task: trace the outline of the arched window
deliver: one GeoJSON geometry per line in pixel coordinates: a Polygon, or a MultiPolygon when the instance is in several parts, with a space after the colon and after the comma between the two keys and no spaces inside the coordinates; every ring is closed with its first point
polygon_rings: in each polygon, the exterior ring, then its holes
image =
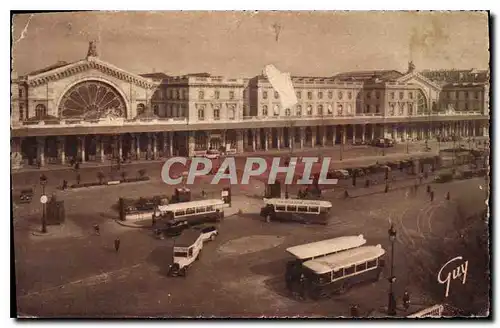
{"type": "Polygon", "coordinates": [[[286,116],[290,116],[291,114],[290,108],[286,108],[285,110],[285,114],[286,116]]]}
{"type": "Polygon", "coordinates": [[[156,104],[154,104],[153,107],[153,112],[155,115],[159,115],[159,106],[156,104]]]}
{"type": "Polygon", "coordinates": [[[342,100],[343,96],[343,93],[342,92],[338,92],[338,99],[341,100],[342,100]]]}
{"type": "Polygon", "coordinates": [[[203,91],[199,91],[198,96],[199,94],[199,99],[202,100],[204,99],[204,92],[203,91]]]}
{"type": "Polygon", "coordinates": [[[343,107],[340,103],[338,106],[338,112],[337,110],[338,114],[339,115],[343,115],[343,107]]]}
{"type": "Polygon", "coordinates": [[[352,106],[353,105],[349,104],[348,103],[347,108],[348,115],[352,115],[353,114],[352,111],[352,106]]]}
{"type": "Polygon", "coordinates": [[[24,117],[24,108],[23,104],[20,104],[19,107],[19,121],[23,121],[24,117]]]}
{"type": "Polygon", "coordinates": [[[307,115],[310,115],[308,116],[312,115],[312,107],[313,106],[309,105],[307,107],[307,115]]]}
{"type": "Polygon", "coordinates": [[[331,104],[328,104],[327,111],[328,109],[328,114],[333,114],[333,109],[331,104]]]}
{"type": "Polygon", "coordinates": [[[390,105],[390,110],[389,115],[393,116],[395,113],[395,105],[394,103],[390,105]]]}
{"type": "Polygon", "coordinates": [[[349,91],[348,94],[348,99],[351,100],[352,98],[352,92],[349,91]]]}
{"type": "Polygon", "coordinates": [[[46,116],[47,115],[46,106],[42,104],[38,104],[35,109],[35,114],[37,118],[42,118],[46,116]]]}
{"type": "Polygon", "coordinates": [[[273,109],[274,115],[275,116],[279,116],[280,112],[279,106],[278,105],[274,105],[273,109]]]}
{"type": "Polygon", "coordinates": [[[204,120],[204,106],[201,106],[198,110],[198,120],[204,120]]]}
{"type": "Polygon", "coordinates": [[[137,105],[137,115],[141,115],[141,114],[145,113],[145,109],[146,109],[144,104],[141,103],[137,105]]]}
{"type": "Polygon", "coordinates": [[[301,116],[302,113],[302,109],[301,105],[297,105],[296,110],[296,116],[301,116]]]}
{"type": "Polygon", "coordinates": [[[425,112],[427,112],[427,102],[426,98],[424,94],[420,89],[417,94],[417,114],[421,114],[425,112]]]}
{"type": "Polygon", "coordinates": [[[323,105],[318,105],[318,115],[323,115],[323,105]]]}
{"type": "Polygon", "coordinates": [[[213,114],[214,120],[219,120],[220,118],[220,111],[219,107],[215,107],[213,110],[213,114]]]}
{"type": "Polygon", "coordinates": [[[235,111],[234,107],[230,107],[232,108],[229,108],[228,113],[228,117],[230,120],[234,120],[235,118],[235,111]]]}
{"type": "Polygon", "coordinates": [[[274,94],[274,98],[277,99],[279,98],[279,93],[275,91],[274,94]]]}
{"type": "Polygon", "coordinates": [[[262,114],[263,116],[267,116],[268,114],[268,109],[267,105],[263,105],[262,110],[262,114]]]}

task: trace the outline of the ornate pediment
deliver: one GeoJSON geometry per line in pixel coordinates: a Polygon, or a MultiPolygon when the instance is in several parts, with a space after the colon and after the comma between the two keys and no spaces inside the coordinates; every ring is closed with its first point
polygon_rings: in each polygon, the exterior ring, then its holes
{"type": "Polygon", "coordinates": [[[153,89],[158,85],[140,76],[125,71],[94,57],[89,57],[86,59],[72,63],[58,68],[34,75],[28,75],[26,79],[29,86],[37,86],[42,85],[51,81],[55,81],[90,70],[97,70],[107,75],[126,82],[133,83],[141,87],[148,89],[153,89]]]}
{"type": "Polygon", "coordinates": [[[406,83],[410,83],[414,82],[414,83],[427,86],[432,88],[438,91],[441,90],[441,86],[438,84],[418,73],[419,72],[412,71],[407,74],[402,76],[396,80],[397,82],[406,83]]]}

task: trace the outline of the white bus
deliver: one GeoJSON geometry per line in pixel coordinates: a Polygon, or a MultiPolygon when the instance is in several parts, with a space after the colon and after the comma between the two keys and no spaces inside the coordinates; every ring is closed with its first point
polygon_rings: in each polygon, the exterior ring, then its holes
{"type": "Polygon", "coordinates": [[[341,294],[346,292],[354,285],[366,282],[373,282],[379,280],[385,262],[381,259],[385,252],[381,245],[375,246],[363,246],[340,252],[320,258],[307,261],[303,263],[306,291],[314,300],[334,293],[341,294]]]}
{"type": "Polygon", "coordinates": [[[207,199],[209,200],[204,200],[185,202],[158,206],[159,215],[158,222],[157,221],[159,227],[166,227],[178,224],[180,222],[186,222],[187,225],[194,225],[209,222],[218,222],[224,218],[224,209],[230,206],[221,199],[207,199]]]}
{"type": "Polygon", "coordinates": [[[272,198],[270,199],[264,199],[265,206],[261,210],[260,215],[265,218],[267,223],[273,220],[288,221],[294,221],[304,223],[327,224],[329,217],[329,212],[333,205],[328,201],[313,200],[293,199],[288,199],[272,198]]]}
{"type": "Polygon", "coordinates": [[[294,257],[294,260],[287,262],[286,273],[285,277],[288,289],[292,291],[293,284],[299,281],[302,273],[302,263],[311,260],[316,259],[337,253],[342,251],[359,247],[366,244],[366,240],[362,234],[357,236],[343,236],[335,238],[290,247],[285,250],[294,257]]]}

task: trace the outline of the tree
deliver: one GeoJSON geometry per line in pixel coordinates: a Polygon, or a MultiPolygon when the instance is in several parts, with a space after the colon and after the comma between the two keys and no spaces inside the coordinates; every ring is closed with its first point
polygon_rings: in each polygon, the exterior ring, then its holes
{"type": "Polygon", "coordinates": [[[99,181],[99,184],[103,184],[103,181],[105,176],[103,172],[100,171],[97,173],[97,177],[99,181]]]}

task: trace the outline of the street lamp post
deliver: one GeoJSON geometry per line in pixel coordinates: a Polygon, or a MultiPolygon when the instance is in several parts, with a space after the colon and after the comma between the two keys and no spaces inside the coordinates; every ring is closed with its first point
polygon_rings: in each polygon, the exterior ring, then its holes
{"type": "Polygon", "coordinates": [[[344,136],[344,132],[342,129],[341,133],[340,146],[340,161],[344,160],[343,159],[343,144],[344,136]]]}
{"type": "Polygon", "coordinates": [[[47,233],[46,218],[46,204],[47,198],[45,194],[45,187],[47,183],[47,178],[43,173],[40,177],[40,184],[42,188],[42,195],[40,200],[42,204],[42,228],[41,232],[43,233],[47,233]]]}
{"type": "Polygon", "coordinates": [[[396,314],[396,302],[393,289],[393,285],[396,280],[395,276],[394,275],[394,245],[396,237],[397,232],[396,231],[393,224],[391,224],[391,226],[389,230],[388,229],[389,238],[391,242],[391,275],[388,280],[389,280],[390,286],[389,296],[388,303],[388,315],[393,316],[397,315],[396,314]]]}

